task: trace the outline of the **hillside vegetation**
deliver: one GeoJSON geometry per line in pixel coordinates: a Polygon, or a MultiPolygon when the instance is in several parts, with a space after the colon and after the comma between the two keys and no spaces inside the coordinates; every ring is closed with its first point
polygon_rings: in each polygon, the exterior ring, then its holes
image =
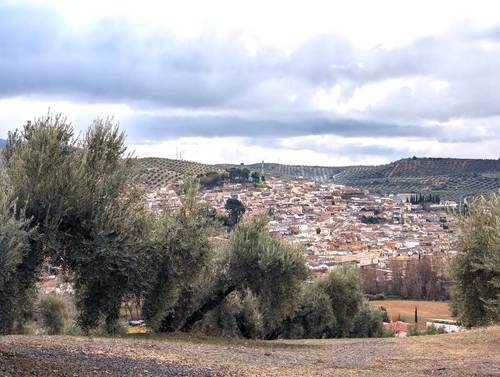
{"type": "Polygon", "coordinates": [[[5,376],[33,375],[40,376],[66,376],[137,375],[146,376],[169,375],[192,376],[399,376],[426,376],[430,375],[451,376],[495,376],[500,369],[500,327],[496,326],[451,334],[402,338],[315,340],[279,340],[271,341],[235,340],[177,335],[164,336],[145,334],[139,336],[119,338],[48,337],[8,336],[0,338],[0,375],[5,376]]]}
{"type": "MultiPolygon", "coordinates": [[[[264,173],[270,176],[297,179],[306,179],[326,181],[367,189],[373,192],[386,193],[417,192],[438,194],[442,200],[459,200],[480,194],[486,194],[500,190],[500,160],[436,158],[410,158],[396,161],[390,164],[373,166],[348,166],[340,167],[291,165],[271,163],[258,163],[244,166],[251,170],[264,173]]],[[[239,165],[224,164],[218,165],[207,165],[193,162],[156,158],[139,159],[141,175],[149,187],[159,187],[187,176],[194,176],[212,171],[219,172],[239,165]]]]}
{"type": "MultiPolygon", "coordinates": [[[[465,198],[482,194],[486,194],[500,190],[500,160],[482,159],[428,158],[409,158],[399,160],[389,164],[373,166],[321,166],[291,165],[271,163],[260,163],[245,165],[248,169],[258,172],[262,171],[269,176],[297,179],[306,179],[326,181],[367,189],[373,192],[386,193],[411,192],[433,193],[439,195],[441,199],[461,201],[465,198]]],[[[187,177],[193,177],[211,172],[221,173],[230,168],[240,166],[230,164],[210,165],[196,162],[163,158],[138,158],[140,179],[150,188],[159,188],[177,182],[187,177]]],[[[5,145],[5,140],[0,139],[0,148],[5,145]]]]}
{"type": "Polygon", "coordinates": [[[139,173],[141,178],[149,188],[156,188],[163,187],[171,183],[174,183],[186,177],[193,177],[210,172],[223,172],[224,170],[218,167],[190,161],[161,158],[143,158],[138,159],[139,165],[139,173]]]}
{"type": "Polygon", "coordinates": [[[268,163],[249,165],[248,168],[263,169],[266,173],[277,177],[300,178],[327,181],[366,189],[373,192],[386,193],[417,192],[438,194],[442,199],[455,200],[459,201],[467,197],[491,193],[500,189],[500,160],[463,159],[441,158],[410,158],[396,161],[387,165],[334,167],[286,165],[268,163]]]}

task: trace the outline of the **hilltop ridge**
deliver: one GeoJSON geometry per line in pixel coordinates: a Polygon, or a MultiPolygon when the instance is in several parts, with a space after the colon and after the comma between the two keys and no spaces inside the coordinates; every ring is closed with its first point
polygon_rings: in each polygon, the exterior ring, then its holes
{"type": "MultiPolygon", "coordinates": [[[[358,187],[380,193],[418,192],[438,194],[442,199],[461,200],[468,197],[500,190],[500,160],[488,159],[428,158],[419,158],[414,157],[398,160],[388,164],[368,166],[322,166],[292,165],[272,163],[256,163],[243,166],[251,170],[262,171],[269,176],[294,179],[306,179],[317,180],[358,187]]],[[[171,182],[186,175],[193,176],[211,171],[219,172],[232,167],[239,167],[243,165],[227,164],[209,165],[192,162],[157,158],[155,159],[139,159],[142,175],[148,184],[154,183],[153,187],[171,182]]]]}
{"type": "MultiPolygon", "coordinates": [[[[401,159],[384,165],[328,166],[292,165],[273,163],[255,163],[243,165],[250,170],[264,173],[270,176],[281,178],[318,180],[362,188],[373,192],[384,193],[419,192],[437,194],[443,199],[460,201],[477,195],[486,194],[500,190],[500,159],[479,159],[413,157],[401,159]]],[[[235,164],[207,164],[191,161],[149,157],[151,158],[138,158],[140,179],[151,189],[162,187],[186,177],[193,177],[211,172],[220,173],[232,167],[243,167],[235,164]]],[[[6,140],[0,138],[0,148],[5,146],[6,140]]]]}

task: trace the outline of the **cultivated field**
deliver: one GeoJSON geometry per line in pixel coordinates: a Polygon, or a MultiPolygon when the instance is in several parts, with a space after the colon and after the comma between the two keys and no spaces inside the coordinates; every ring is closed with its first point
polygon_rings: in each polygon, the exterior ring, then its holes
{"type": "Polygon", "coordinates": [[[266,341],[230,340],[181,336],[162,336],[147,335],[122,338],[103,338],[12,336],[0,337],[0,376],[227,376],[427,376],[431,375],[448,376],[491,376],[500,374],[500,326],[452,334],[399,338],[321,340],[288,340],[266,341]]]}
{"type": "Polygon", "coordinates": [[[452,319],[449,305],[447,302],[429,301],[403,300],[377,300],[369,302],[371,306],[377,308],[381,306],[386,308],[389,316],[392,320],[396,320],[400,314],[402,320],[406,320],[412,322],[414,321],[414,313],[415,307],[417,307],[418,317],[419,321],[424,321],[428,319],[452,319]]]}
{"type": "Polygon", "coordinates": [[[142,158],[138,160],[140,177],[147,186],[151,188],[158,188],[163,187],[171,183],[175,183],[187,177],[193,177],[210,172],[223,172],[223,169],[210,165],[182,160],[176,160],[164,158],[142,158]]]}
{"type": "MultiPolygon", "coordinates": [[[[500,190],[500,160],[463,159],[441,158],[413,158],[399,160],[389,164],[374,166],[350,166],[338,167],[294,165],[289,165],[270,163],[245,165],[251,170],[259,171],[263,169],[266,174],[277,177],[298,178],[325,181],[366,189],[372,192],[385,193],[418,192],[426,194],[431,193],[439,195],[442,200],[449,199],[459,201],[466,197],[475,196],[479,194],[486,194],[500,190]]],[[[228,164],[216,165],[208,165],[191,162],[158,158],[139,159],[141,177],[148,186],[155,188],[177,181],[186,176],[193,176],[211,171],[222,171],[228,168],[241,166],[228,164]]]]}

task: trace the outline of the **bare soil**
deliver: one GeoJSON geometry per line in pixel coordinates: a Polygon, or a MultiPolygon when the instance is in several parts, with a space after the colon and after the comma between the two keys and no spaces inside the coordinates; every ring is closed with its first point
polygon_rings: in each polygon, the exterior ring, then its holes
{"type": "Polygon", "coordinates": [[[144,334],[118,338],[95,338],[56,336],[0,336],[0,376],[344,376],[427,376],[431,375],[448,376],[500,376],[500,326],[496,326],[453,334],[399,338],[369,339],[254,341],[244,340],[228,340],[180,335],[161,336],[144,334]]]}

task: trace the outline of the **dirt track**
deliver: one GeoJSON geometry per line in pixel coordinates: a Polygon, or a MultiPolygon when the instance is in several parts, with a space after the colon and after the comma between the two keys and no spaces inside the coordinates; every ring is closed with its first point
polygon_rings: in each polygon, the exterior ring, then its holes
{"type": "Polygon", "coordinates": [[[123,339],[64,337],[38,337],[16,336],[0,337],[0,376],[7,376],[176,376],[322,376],[326,375],[337,376],[365,375],[378,376],[479,375],[483,376],[500,375],[500,326],[456,334],[407,338],[339,340],[255,341],[226,341],[215,339],[178,337],[134,339],[123,339]]]}

